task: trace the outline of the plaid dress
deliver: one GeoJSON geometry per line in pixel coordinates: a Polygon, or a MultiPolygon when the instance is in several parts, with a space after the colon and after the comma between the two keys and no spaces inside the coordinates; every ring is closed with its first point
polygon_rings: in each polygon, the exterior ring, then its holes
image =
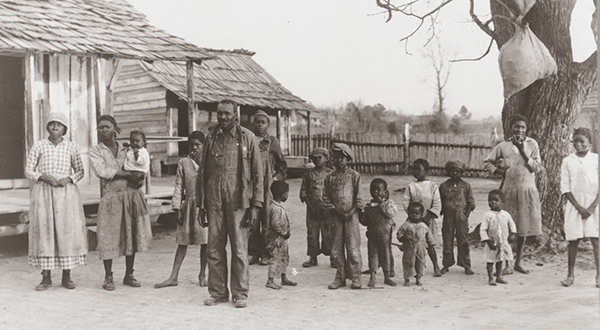
{"type": "Polygon", "coordinates": [[[85,224],[85,218],[78,188],[75,184],[84,177],[84,170],[77,145],[69,141],[65,140],[56,145],[46,139],[38,142],[33,146],[28,156],[25,172],[26,177],[34,182],[30,192],[31,203],[30,207],[29,244],[28,258],[30,266],[43,270],[62,269],[71,269],[77,266],[86,264],[87,244],[87,232],[85,224]],[[69,176],[73,182],[61,187],[56,187],[38,180],[44,174],[51,175],[58,180],[69,176]]]}

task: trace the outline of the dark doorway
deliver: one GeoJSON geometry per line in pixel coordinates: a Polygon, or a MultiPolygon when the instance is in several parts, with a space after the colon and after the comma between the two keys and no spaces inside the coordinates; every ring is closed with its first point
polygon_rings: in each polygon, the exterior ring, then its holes
{"type": "Polygon", "coordinates": [[[19,179],[24,178],[24,141],[25,137],[24,124],[24,79],[22,73],[22,68],[23,60],[19,57],[0,56],[0,132],[2,132],[2,139],[0,139],[0,179],[19,179]]]}

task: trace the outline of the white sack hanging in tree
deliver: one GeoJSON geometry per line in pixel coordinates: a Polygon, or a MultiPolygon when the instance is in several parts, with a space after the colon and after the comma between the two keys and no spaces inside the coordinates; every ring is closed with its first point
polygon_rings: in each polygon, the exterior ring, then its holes
{"type": "Polygon", "coordinates": [[[537,0],[511,0],[512,3],[508,7],[514,8],[518,15],[518,16],[522,17],[526,15],[529,11],[535,4],[537,0]]]}
{"type": "Polygon", "coordinates": [[[512,95],[524,89],[537,80],[545,78],[557,72],[557,66],[555,61],[547,48],[535,35],[531,30],[527,24],[522,28],[518,27],[514,36],[501,47],[499,57],[499,64],[504,87],[504,96],[506,100],[512,95]]]}

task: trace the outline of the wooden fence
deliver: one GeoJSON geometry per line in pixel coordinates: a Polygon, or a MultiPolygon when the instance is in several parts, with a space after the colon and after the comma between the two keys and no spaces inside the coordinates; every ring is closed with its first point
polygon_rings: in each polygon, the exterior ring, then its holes
{"type": "MultiPolygon", "coordinates": [[[[412,135],[407,145],[403,134],[395,135],[383,133],[339,133],[334,135],[326,134],[312,135],[310,147],[324,147],[330,150],[333,143],[341,142],[349,145],[354,154],[354,160],[349,164],[351,168],[363,173],[407,173],[407,165],[419,158],[427,159],[430,164],[430,174],[435,175],[444,175],[444,165],[449,160],[458,159],[464,162],[467,166],[464,176],[469,177],[481,177],[486,175],[483,165],[483,161],[496,143],[497,139],[489,135],[420,134],[412,135]]],[[[308,136],[299,135],[291,135],[291,143],[290,154],[297,156],[306,156],[309,152],[308,136]]]]}

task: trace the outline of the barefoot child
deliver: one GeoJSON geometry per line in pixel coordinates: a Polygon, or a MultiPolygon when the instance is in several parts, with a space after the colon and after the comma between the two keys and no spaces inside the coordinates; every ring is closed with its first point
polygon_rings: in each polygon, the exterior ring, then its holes
{"type": "Polygon", "coordinates": [[[502,275],[502,266],[504,261],[513,261],[513,256],[512,249],[510,245],[516,238],[517,227],[510,214],[502,209],[504,196],[502,190],[491,190],[488,196],[488,203],[491,210],[485,213],[480,228],[481,243],[485,243],[484,248],[484,260],[487,264],[488,284],[494,286],[498,283],[507,284],[502,275]],[[494,281],[494,263],[496,270],[494,281]]]}
{"type": "Polygon", "coordinates": [[[598,206],[598,155],[590,151],[592,139],[591,131],[586,128],[579,128],[574,131],[572,142],[576,152],[563,159],[561,170],[561,191],[568,201],[565,208],[564,227],[565,237],[568,242],[568,277],[560,283],[568,287],[574,283],[574,269],[579,241],[583,238],[589,238],[592,243],[597,271],[595,280],[596,287],[600,287],[599,247],[598,245],[600,212],[598,206]]]}
{"type": "Polygon", "coordinates": [[[360,231],[357,211],[362,204],[359,196],[360,174],[352,169],[348,168],[348,162],[352,160],[353,154],[351,150],[345,143],[335,143],[332,149],[332,156],[335,170],[326,177],[324,185],[325,191],[323,201],[324,208],[330,212],[332,239],[332,257],[337,270],[334,281],[327,287],[333,290],[345,286],[347,277],[352,281],[351,288],[358,289],[362,288],[361,277],[362,260],[360,249],[360,231]]]}
{"type": "Polygon", "coordinates": [[[178,245],[171,274],[168,279],[161,283],[155,284],[155,288],[161,288],[178,285],[178,274],[187,251],[188,245],[200,245],[200,272],[198,278],[200,287],[207,286],[206,272],[207,262],[207,229],[201,227],[196,210],[195,193],[196,175],[201,161],[203,145],[205,138],[204,134],[199,131],[193,131],[188,138],[188,143],[190,152],[189,156],[180,160],[178,164],[177,173],[175,181],[175,187],[172,199],[172,208],[177,217],[177,223],[176,241],[178,245]]]}
{"type": "Polygon", "coordinates": [[[404,286],[410,286],[410,278],[415,275],[416,281],[416,285],[421,286],[422,284],[421,279],[426,263],[427,250],[434,247],[435,243],[432,237],[429,227],[422,222],[424,210],[423,205],[417,202],[411,202],[407,208],[408,218],[400,227],[397,233],[397,238],[402,244],[400,249],[404,252],[403,256],[404,286]]]}
{"type": "Polygon", "coordinates": [[[473,275],[474,273],[471,269],[468,234],[469,229],[468,222],[468,218],[470,214],[475,208],[475,203],[472,190],[470,184],[462,180],[461,176],[465,166],[460,160],[448,161],[445,166],[446,172],[450,179],[441,184],[439,188],[442,206],[443,224],[442,228],[443,244],[443,267],[440,272],[443,274],[448,272],[450,267],[455,263],[454,254],[454,241],[456,236],[458,250],[457,261],[457,265],[464,268],[466,275],[473,275]]]}
{"type": "Polygon", "coordinates": [[[377,178],[370,183],[370,193],[372,198],[371,202],[366,205],[363,212],[360,217],[360,222],[367,227],[369,267],[370,279],[368,286],[375,287],[376,281],[376,272],[380,266],[383,271],[384,279],[384,283],[391,286],[397,285],[390,277],[391,267],[391,234],[393,222],[393,217],[397,212],[397,208],[394,202],[389,199],[389,192],[387,188],[387,181],[377,178]]]}
{"type": "Polygon", "coordinates": [[[283,181],[274,181],[270,187],[273,198],[269,210],[269,222],[267,227],[266,242],[266,247],[272,256],[269,260],[268,279],[266,287],[277,290],[283,287],[273,282],[275,277],[281,276],[281,285],[295,286],[298,285],[287,278],[286,271],[289,261],[288,239],[290,238],[290,226],[288,217],[282,204],[288,199],[289,189],[289,185],[283,181]]]}
{"type": "Polygon", "coordinates": [[[321,254],[328,256],[331,254],[331,243],[330,222],[327,216],[327,212],[323,208],[323,194],[325,177],[333,171],[325,165],[329,157],[327,149],[320,147],[314,148],[309,156],[315,167],[305,173],[300,190],[300,201],[306,204],[307,247],[308,260],[301,265],[304,267],[312,267],[318,265],[317,256],[321,254]],[[319,236],[321,236],[321,244],[319,241],[319,236]]]}
{"type": "Polygon", "coordinates": [[[132,176],[132,180],[130,180],[128,186],[135,188],[140,188],[143,184],[143,180],[148,173],[150,168],[150,155],[145,147],[146,143],[146,137],[144,132],[140,130],[135,130],[130,133],[130,139],[125,162],[123,167],[125,171],[130,171],[132,176]]]}
{"type": "MultiPolygon", "coordinates": [[[[437,184],[429,180],[426,175],[429,168],[429,164],[427,160],[423,159],[418,159],[413,162],[412,167],[413,176],[416,178],[415,182],[410,183],[404,194],[404,199],[403,204],[405,211],[408,211],[408,207],[411,202],[417,202],[422,204],[425,209],[422,222],[428,226],[430,230],[430,234],[434,242],[438,245],[438,232],[436,220],[439,216],[441,211],[441,203],[440,196],[437,184]]],[[[434,277],[438,277],[442,276],[439,267],[437,259],[437,253],[433,246],[428,248],[428,253],[433,265],[434,273],[434,277]]]]}

